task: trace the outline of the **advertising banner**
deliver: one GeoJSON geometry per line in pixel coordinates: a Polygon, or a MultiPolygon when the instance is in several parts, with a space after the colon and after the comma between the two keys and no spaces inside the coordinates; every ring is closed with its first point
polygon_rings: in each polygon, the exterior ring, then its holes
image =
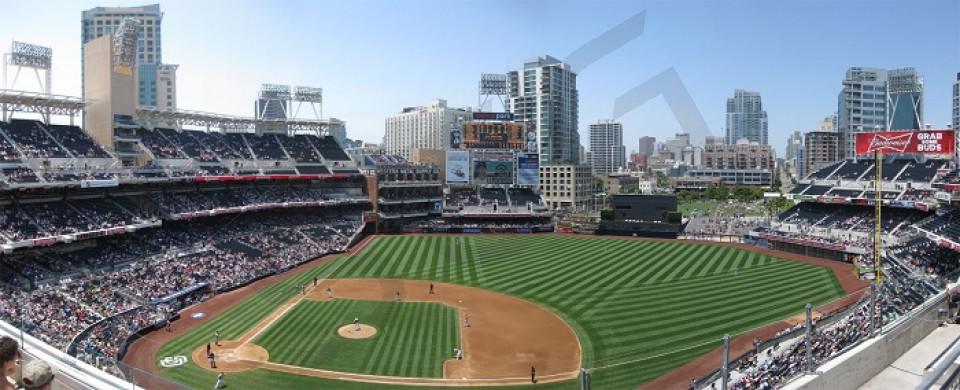
{"type": "Polygon", "coordinates": [[[446,184],[469,184],[470,180],[470,161],[469,152],[464,150],[448,150],[446,153],[446,184]]]}
{"type": "Polygon", "coordinates": [[[517,159],[518,163],[517,180],[517,184],[522,185],[537,185],[539,182],[539,163],[538,154],[534,153],[529,153],[525,154],[519,154],[517,159]]]}
{"type": "Polygon", "coordinates": [[[479,161],[475,160],[473,163],[473,182],[476,184],[513,184],[513,161],[479,161]]]}
{"type": "Polygon", "coordinates": [[[909,154],[932,155],[952,155],[955,151],[956,140],[954,130],[914,130],[910,131],[893,131],[856,133],[856,152],[857,156],[871,155],[878,151],[885,154],[909,154]]]}

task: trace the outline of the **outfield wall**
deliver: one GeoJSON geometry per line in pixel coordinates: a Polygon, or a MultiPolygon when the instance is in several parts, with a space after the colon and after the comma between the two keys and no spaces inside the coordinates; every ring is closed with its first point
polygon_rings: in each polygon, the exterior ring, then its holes
{"type": "Polygon", "coordinates": [[[941,293],[926,302],[919,310],[881,335],[866,341],[819,367],[816,375],[806,375],[788,384],[784,389],[822,390],[845,389],[856,389],[878,374],[933,331],[939,324],[938,311],[947,307],[945,294],[941,293]]]}

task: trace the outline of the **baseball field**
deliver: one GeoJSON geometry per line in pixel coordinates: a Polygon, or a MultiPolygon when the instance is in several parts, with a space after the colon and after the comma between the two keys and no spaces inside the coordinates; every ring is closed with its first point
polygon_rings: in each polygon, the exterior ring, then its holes
{"type": "Polygon", "coordinates": [[[528,387],[530,366],[536,367],[541,389],[577,389],[579,368],[589,368],[592,389],[631,389],[676,368],[718,347],[724,334],[738,335],[801,313],[806,303],[821,305],[845,295],[832,269],[729,246],[696,244],[687,242],[544,235],[496,235],[488,236],[382,236],[371,240],[362,250],[306,270],[257,290],[240,302],[204,320],[182,319],[174,336],[155,349],[154,364],[163,377],[194,388],[213,388],[217,371],[226,372],[229,389],[298,389],[302,388],[381,389],[441,385],[451,387],[497,386],[507,388],[528,387]],[[210,369],[204,349],[215,331],[220,331],[223,345],[212,347],[219,355],[217,370],[210,369]],[[352,329],[355,318],[374,332],[348,339],[341,332],[352,329]],[[192,357],[181,364],[168,364],[182,356],[192,357]],[[455,349],[462,349],[463,360],[455,360],[455,349]]]}

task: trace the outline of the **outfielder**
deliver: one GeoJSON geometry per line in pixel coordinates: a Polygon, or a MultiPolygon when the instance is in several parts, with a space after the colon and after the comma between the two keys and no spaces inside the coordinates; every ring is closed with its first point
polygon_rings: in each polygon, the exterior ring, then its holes
{"type": "Polygon", "coordinates": [[[226,388],[225,377],[224,372],[223,374],[222,372],[218,374],[217,381],[214,387],[214,390],[220,390],[218,389],[226,388]]]}

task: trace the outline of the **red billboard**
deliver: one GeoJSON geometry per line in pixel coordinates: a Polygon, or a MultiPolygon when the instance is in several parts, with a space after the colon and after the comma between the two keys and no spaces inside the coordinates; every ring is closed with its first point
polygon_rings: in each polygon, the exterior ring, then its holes
{"type": "Polygon", "coordinates": [[[912,130],[908,131],[893,131],[856,133],[856,152],[857,156],[871,155],[878,151],[887,154],[912,154],[935,155],[952,155],[955,151],[956,140],[954,130],[912,130]]]}

